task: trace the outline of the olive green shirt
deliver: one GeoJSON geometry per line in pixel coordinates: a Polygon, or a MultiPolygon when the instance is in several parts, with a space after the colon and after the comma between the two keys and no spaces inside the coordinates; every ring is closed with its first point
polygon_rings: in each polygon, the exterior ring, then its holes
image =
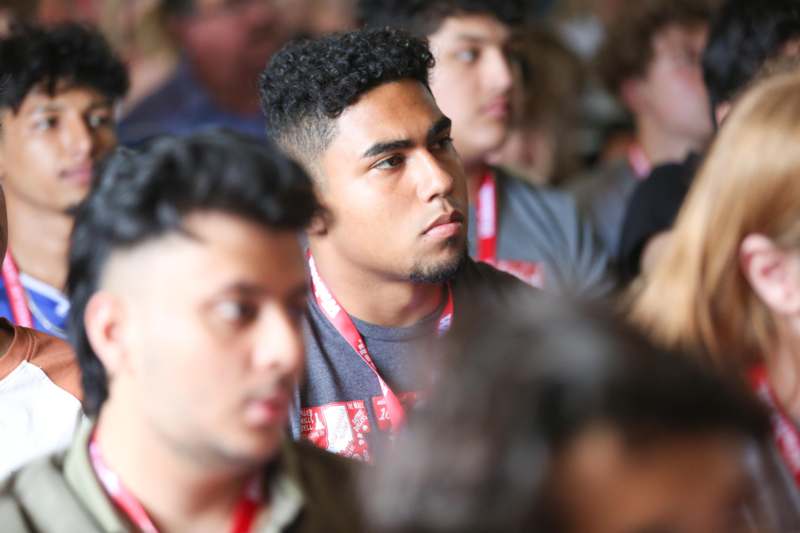
{"type": "MultiPolygon", "coordinates": [[[[110,500],[97,478],[89,458],[88,442],[94,425],[85,423],[69,450],[30,463],[7,479],[0,488],[0,521],[3,533],[124,533],[136,530],[110,500]]],[[[361,532],[360,515],[356,510],[355,488],[352,483],[355,464],[307,445],[286,440],[283,444],[279,458],[272,466],[265,481],[270,495],[270,506],[257,516],[253,529],[253,533],[276,533],[361,532]]]]}

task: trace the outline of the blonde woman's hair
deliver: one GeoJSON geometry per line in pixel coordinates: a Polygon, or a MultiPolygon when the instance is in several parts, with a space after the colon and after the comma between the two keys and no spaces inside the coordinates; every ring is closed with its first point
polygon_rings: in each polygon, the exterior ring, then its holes
{"type": "Polygon", "coordinates": [[[631,303],[631,317],[663,344],[702,351],[722,368],[740,370],[776,351],[778,340],[777,323],[772,313],[751,288],[740,267],[740,245],[747,235],[757,233],[770,238],[776,246],[789,250],[800,250],[800,74],[796,72],[777,75],[758,84],[737,103],[715,140],[680,212],[669,244],[660,261],[635,293],[631,303]]]}

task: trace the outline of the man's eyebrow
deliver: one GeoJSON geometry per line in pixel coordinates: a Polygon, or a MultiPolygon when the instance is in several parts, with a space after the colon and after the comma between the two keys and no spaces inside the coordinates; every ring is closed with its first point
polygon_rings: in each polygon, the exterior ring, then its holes
{"type": "MultiPolygon", "coordinates": [[[[37,105],[35,105],[31,111],[37,113],[58,112],[70,106],[64,105],[66,104],[50,101],[37,105]]],[[[93,100],[84,111],[93,111],[98,109],[109,108],[113,106],[112,102],[109,99],[93,100]]]]}
{"type": "Polygon", "coordinates": [[[442,116],[432,125],[427,134],[426,139],[426,143],[430,144],[438,140],[438,137],[444,132],[451,128],[452,122],[447,116],[442,116]]]}
{"type": "Polygon", "coordinates": [[[484,36],[477,34],[462,33],[457,35],[456,38],[457,40],[473,42],[477,43],[481,43],[489,40],[484,36]]]}
{"type": "MultiPolygon", "coordinates": [[[[269,288],[259,284],[247,282],[235,282],[221,289],[221,293],[234,294],[240,296],[260,296],[274,294],[269,288]]],[[[307,291],[307,283],[301,283],[291,289],[287,294],[288,300],[302,299],[306,297],[307,291]]]]}
{"type": "Polygon", "coordinates": [[[413,147],[413,141],[406,139],[401,140],[396,140],[376,143],[364,152],[361,158],[371,158],[385,153],[403,149],[407,149],[413,147]]]}

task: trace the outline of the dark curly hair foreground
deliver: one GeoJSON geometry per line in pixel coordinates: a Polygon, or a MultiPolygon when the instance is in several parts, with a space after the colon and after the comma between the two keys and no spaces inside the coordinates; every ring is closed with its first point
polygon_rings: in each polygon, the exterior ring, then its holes
{"type": "Polygon", "coordinates": [[[463,15],[484,14],[492,16],[504,23],[513,26],[521,24],[525,17],[525,3],[521,0],[359,0],[357,9],[359,22],[368,27],[383,27],[388,26],[401,28],[417,36],[427,37],[436,32],[447,17],[463,15]]]}
{"type": "Polygon", "coordinates": [[[521,293],[499,304],[491,295],[479,293],[471,308],[466,308],[450,333],[445,351],[431,359],[441,380],[411,419],[409,429],[392,442],[391,459],[364,473],[363,500],[372,531],[388,533],[574,532],[574,509],[558,495],[556,483],[565,473],[561,462],[574,442],[600,426],[614,430],[632,452],[688,439],[716,436],[767,443],[770,424],[762,406],[743,385],[722,379],[685,354],[660,349],[605,308],[578,305],[545,295],[521,293]]]}
{"type": "Polygon", "coordinates": [[[108,395],[107,375],[88,338],[83,319],[88,302],[99,287],[105,268],[113,254],[132,249],[159,237],[185,231],[183,223],[188,214],[199,212],[218,212],[242,218],[272,231],[299,231],[306,227],[319,208],[310,179],[298,166],[269,144],[223,130],[213,130],[179,138],[156,138],[139,153],[120,147],[104,164],[89,195],[78,209],[71,238],[67,292],[70,301],[69,336],[81,367],[84,392],[84,410],[89,415],[96,415],[108,395]]]}
{"type": "Polygon", "coordinates": [[[429,70],[434,66],[433,57],[426,43],[398,30],[390,29],[355,31],[314,40],[304,40],[291,43],[275,55],[260,78],[260,94],[267,125],[267,134],[291,156],[309,166],[326,149],[334,134],[336,118],[363,94],[383,84],[401,80],[415,80],[428,87],[429,70]]]}
{"type": "Polygon", "coordinates": [[[59,83],[94,89],[111,100],[115,100],[125,95],[129,86],[128,74],[124,65],[113,52],[105,39],[98,31],[79,24],[69,23],[45,29],[37,26],[23,25],[13,27],[10,35],[0,40],[0,108],[10,108],[17,111],[29,92],[36,88],[40,88],[53,95],[59,83]]]}

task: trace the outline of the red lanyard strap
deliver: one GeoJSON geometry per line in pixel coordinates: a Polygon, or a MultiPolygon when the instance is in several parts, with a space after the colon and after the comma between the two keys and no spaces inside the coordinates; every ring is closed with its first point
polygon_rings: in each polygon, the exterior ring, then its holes
{"type": "MultiPolygon", "coordinates": [[[[342,308],[320,276],[310,251],[308,257],[308,262],[311,279],[311,286],[316,302],[330,322],[361,359],[372,371],[377,379],[387,407],[392,432],[396,432],[403,427],[406,417],[405,410],[397,396],[381,376],[377,367],[367,348],[362,336],[358,331],[349,315],[342,308]]],[[[452,291],[448,285],[447,290],[447,302],[438,321],[437,330],[439,335],[444,334],[450,327],[454,310],[452,291]]]]}
{"type": "Polygon", "coordinates": [[[475,208],[477,227],[478,249],[478,260],[491,264],[496,263],[497,236],[497,224],[496,181],[492,172],[488,171],[481,179],[475,204],[475,208]]]}
{"type": "MultiPolygon", "coordinates": [[[[106,491],[114,503],[142,533],[159,533],[157,528],[142,505],[136,498],[122,483],[118,476],[106,465],[99,446],[93,434],[89,444],[90,457],[95,473],[106,491]]],[[[262,498],[260,476],[255,476],[247,485],[235,509],[230,533],[247,533],[252,529],[262,498]]]]}
{"type": "Polygon", "coordinates": [[[628,148],[627,154],[628,162],[638,179],[644,179],[648,177],[652,170],[652,164],[650,160],[641,145],[637,141],[628,148]]]}
{"type": "Polygon", "coordinates": [[[25,327],[33,328],[33,319],[27,301],[24,289],[21,283],[18,269],[9,250],[7,250],[3,261],[2,270],[2,276],[11,311],[15,324],[25,327]]]}
{"type": "Polygon", "coordinates": [[[800,435],[795,425],[780,406],[768,380],[766,369],[762,364],[751,369],[749,376],[754,392],[770,409],[775,443],[783,458],[784,462],[791,472],[798,487],[800,487],[800,435]]]}

